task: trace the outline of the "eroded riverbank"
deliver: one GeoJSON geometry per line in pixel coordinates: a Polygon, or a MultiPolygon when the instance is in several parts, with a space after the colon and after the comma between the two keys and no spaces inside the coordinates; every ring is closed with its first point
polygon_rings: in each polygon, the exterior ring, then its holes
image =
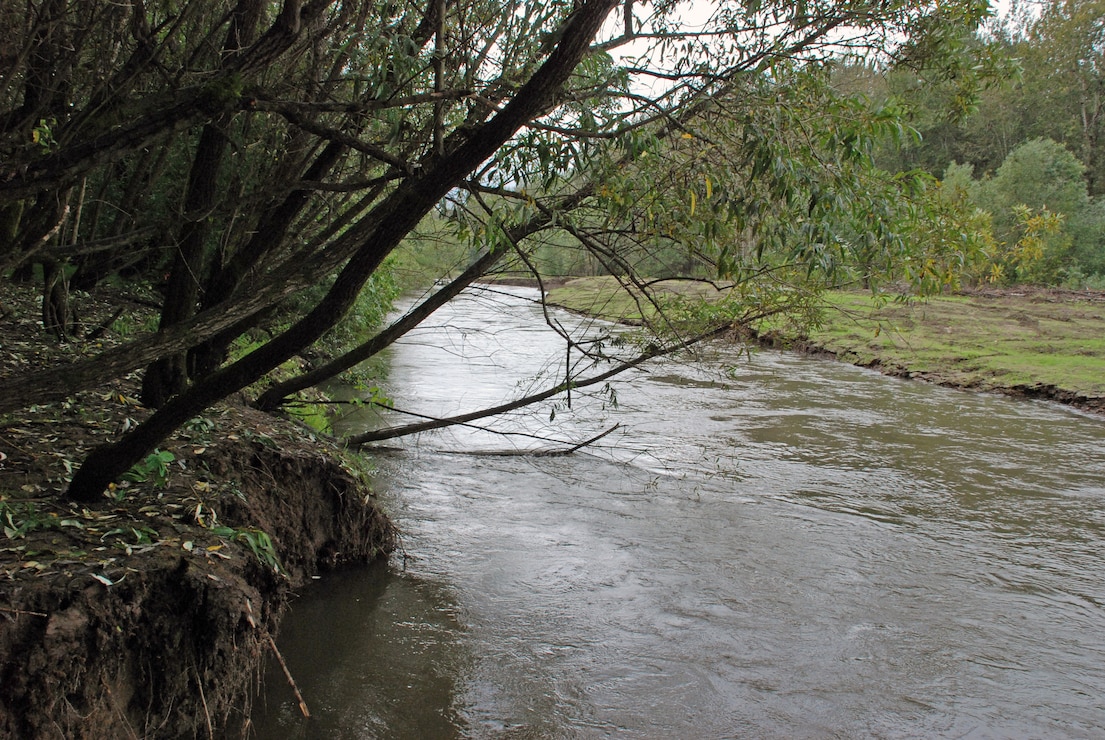
{"type": "MultiPolygon", "coordinates": [[[[822,323],[800,334],[767,324],[753,328],[758,339],[767,346],[822,355],[898,377],[920,380],[948,387],[998,393],[1016,397],[1046,399],[1091,412],[1105,413],[1105,293],[1022,287],[976,290],[961,294],[902,301],[860,292],[836,292],[826,295],[822,323]]],[[[548,298],[551,304],[616,321],[638,321],[642,303],[631,301],[610,278],[581,278],[551,289],[548,298]]],[[[702,296],[705,287],[678,283],[659,283],[659,294],[702,296]]]]}
{"type": "Polygon", "coordinates": [[[290,594],[320,572],[340,565],[365,563],[387,554],[394,547],[393,530],[360,480],[296,426],[241,407],[222,407],[210,415],[219,432],[208,430],[204,438],[176,439],[167,447],[175,457],[166,487],[135,486],[97,507],[79,507],[59,501],[49,477],[36,477],[35,465],[54,467],[73,441],[61,436],[46,450],[29,438],[24,427],[5,427],[4,505],[6,518],[0,560],[0,735],[23,738],[204,737],[241,728],[247,721],[259,671],[290,594]]]}
{"type": "MultiPolygon", "coordinates": [[[[151,413],[137,403],[136,375],[56,404],[37,406],[0,419],[0,714],[0,736],[26,739],[203,737],[240,734],[259,682],[259,672],[291,593],[307,585],[317,573],[342,565],[366,563],[384,556],[394,547],[395,532],[360,475],[339,452],[304,427],[252,410],[239,402],[220,404],[189,422],[125,481],[120,481],[96,505],[79,505],[62,499],[66,481],[91,447],[111,441],[151,413]]],[[[0,374],[18,372],[81,351],[76,343],[43,344],[33,321],[6,318],[0,338],[0,374]]]]}

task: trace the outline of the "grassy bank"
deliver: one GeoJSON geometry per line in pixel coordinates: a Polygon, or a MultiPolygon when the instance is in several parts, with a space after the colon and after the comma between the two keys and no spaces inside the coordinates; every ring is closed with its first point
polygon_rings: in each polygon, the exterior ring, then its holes
{"type": "MultiPolygon", "coordinates": [[[[610,321],[632,325],[638,325],[647,318],[654,318],[657,311],[656,306],[647,301],[635,297],[623,289],[616,278],[608,276],[569,279],[548,291],[548,299],[551,304],[578,313],[590,315],[610,321]]],[[[649,286],[649,291],[658,304],[671,297],[711,299],[720,295],[714,288],[704,283],[684,281],[663,281],[649,286]]]]}
{"type": "Polygon", "coordinates": [[[1007,290],[933,298],[923,301],[877,305],[868,294],[830,294],[825,325],[809,334],[808,342],[852,363],[878,367],[890,373],[924,378],[945,384],[990,390],[1017,391],[1056,389],[1073,401],[1105,398],[1105,298],[1098,294],[1021,290],[1007,290]]]}
{"type": "MultiPolygon", "coordinates": [[[[837,292],[827,295],[823,324],[805,335],[774,335],[777,344],[810,351],[826,352],[853,364],[876,368],[893,375],[918,378],[945,385],[1021,395],[1046,397],[1092,410],[1105,411],[1105,294],[1024,289],[984,291],[905,302],[877,302],[870,294],[837,292]]],[[[563,307],[612,319],[629,318],[631,323],[640,320],[643,310],[626,295],[617,295],[617,283],[610,278],[578,279],[550,292],[549,300],[563,307]]],[[[663,286],[666,292],[684,291],[683,284],[674,283],[663,286]]]]}

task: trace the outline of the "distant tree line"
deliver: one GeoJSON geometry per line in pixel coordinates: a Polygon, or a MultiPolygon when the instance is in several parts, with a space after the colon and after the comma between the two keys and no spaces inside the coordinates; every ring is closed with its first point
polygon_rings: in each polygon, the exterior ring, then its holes
{"type": "Polygon", "coordinates": [[[937,77],[915,72],[903,64],[888,70],[864,65],[838,68],[835,82],[844,89],[886,100],[893,99],[905,106],[920,137],[883,146],[877,158],[881,166],[897,172],[917,168],[945,181],[949,197],[961,196],[989,217],[986,254],[973,270],[973,280],[1105,288],[1105,0],[1048,0],[1013,3],[1007,14],[972,34],[962,33],[950,43],[964,59],[960,68],[946,67],[937,77]],[[977,64],[981,48],[989,68],[985,84],[965,72],[967,64],[977,64]]]}

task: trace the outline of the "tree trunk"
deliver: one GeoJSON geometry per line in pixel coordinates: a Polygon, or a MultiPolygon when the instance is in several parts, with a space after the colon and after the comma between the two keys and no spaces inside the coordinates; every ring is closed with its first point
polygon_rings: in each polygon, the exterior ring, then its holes
{"type": "Polygon", "coordinates": [[[51,240],[60,230],[68,213],[69,192],[64,190],[40,193],[29,208],[21,206],[14,216],[19,219],[15,222],[16,234],[7,244],[3,245],[4,251],[0,252],[0,274],[32,262],[31,258],[51,240]]]}
{"type": "Polygon", "coordinates": [[[67,281],[64,272],[64,266],[52,259],[42,261],[43,282],[41,316],[44,328],[47,332],[52,333],[59,339],[64,339],[70,334],[69,321],[69,307],[67,281]]]}
{"type": "MultiPolygon", "coordinates": [[[[266,257],[281,246],[292,223],[310,200],[311,191],[300,189],[288,194],[284,200],[266,211],[262,217],[257,230],[245,245],[241,246],[226,263],[213,270],[204,292],[203,309],[213,308],[228,300],[237,290],[250,271],[266,257]]],[[[214,372],[227,358],[230,344],[240,333],[234,329],[223,332],[191,350],[188,363],[195,378],[202,378],[214,372]]],[[[303,174],[302,179],[308,181],[322,180],[348,149],[342,143],[330,142],[303,174]]]]}
{"type": "MultiPolygon", "coordinates": [[[[203,127],[190,172],[184,203],[184,222],[179,235],[158,330],[164,330],[190,318],[196,313],[202,281],[206,279],[208,256],[208,238],[211,231],[211,215],[217,204],[217,189],[219,172],[227,147],[227,132],[230,122],[230,115],[223,115],[203,127]]],[[[141,400],[147,407],[158,408],[173,395],[182,391],[189,381],[186,352],[157,359],[147,370],[143,379],[141,400]]],[[[261,0],[240,0],[235,10],[223,47],[224,56],[231,58],[249,44],[255,34],[261,7],[261,0]]],[[[298,23],[298,5],[295,10],[298,23]]]]}
{"type": "MultiPolygon", "coordinates": [[[[215,207],[216,201],[218,171],[226,148],[225,122],[206,124],[201,135],[191,172],[185,202],[185,223],[181,231],[167,287],[159,325],[160,332],[195,316],[199,294],[201,277],[206,273],[208,235],[210,231],[210,211],[215,207]]],[[[147,368],[143,381],[141,399],[144,405],[154,408],[160,407],[170,397],[183,390],[188,381],[185,353],[181,352],[159,359],[147,368]]]]}
{"type": "Polygon", "coordinates": [[[238,361],[218,371],[173,398],[139,426],[115,444],[94,449],[75,474],[66,493],[70,498],[84,502],[97,502],[108,484],[117,479],[179,426],[215,402],[243,388],[321,337],[347,313],[363,286],[382,261],[419,222],[450,191],[532,119],[544,111],[581,60],[604,20],[619,0],[596,0],[582,4],[573,14],[556,49],[515,96],[501,111],[467,138],[450,154],[430,161],[423,176],[409,178],[362,221],[363,228],[352,227],[342,238],[356,239],[359,246],[326,295],[315,308],[285,332],[238,361]]]}

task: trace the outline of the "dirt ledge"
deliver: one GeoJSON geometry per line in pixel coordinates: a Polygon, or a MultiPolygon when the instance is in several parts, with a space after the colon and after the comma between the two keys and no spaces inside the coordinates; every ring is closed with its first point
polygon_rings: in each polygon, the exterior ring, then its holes
{"type": "Polygon", "coordinates": [[[1068,406],[1080,411],[1105,415],[1105,397],[1088,395],[1049,384],[986,385],[979,383],[966,383],[953,377],[947,377],[934,373],[919,372],[898,364],[884,362],[878,359],[867,362],[860,361],[853,355],[838,353],[808,339],[788,339],[773,333],[766,333],[749,337],[760,345],[769,348],[799,352],[810,356],[839,361],[874,370],[888,376],[921,381],[949,388],[999,394],[1015,398],[1044,400],[1068,406]]]}
{"type": "Polygon", "coordinates": [[[335,453],[294,425],[239,406],[218,409],[219,438],[199,442],[178,437],[170,447],[185,467],[175,471],[167,488],[138,487],[100,507],[78,508],[60,501],[33,467],[49,454],[29,444],[10,445],[17,428],[4,428],[7,476],[1,477],[8,504],[32,505],[43,527],[14,537],[0,534],[0,619],[0,736],[17,738],[160,738],[246,736],[250,706],[265,655],[290,594],[321,570],[386,556],[394,547],[393,527],[376,506],[363,481],[336,460],[335,453]],[[270,534],[282,573],[262,561],[238,532],[270,534]],[[32,494],[15,503],[10,492],[19,480],[28,480],[18,491],[32,494]],[[27,474],[12,478],[21,467],[27,474]]]}
{"type": "MultiPolygon", "coordinates": [[[[251,409],[242,398],[207,409],[160,447],[169,460],[162,475],[120,484],[95,505],[83,506],[62,499],[67,480],[92,447],[112,442],[151,414],[135,400],[140,378],[135,373],[59,402],[0,416],[0,737],[25,739],[247,737],[249,710],[270,644],[290,595],[322,570],[384,557],[395,547],[395,529],[376,505],[359,464],[304,427],[251,409]]],[[[0,379],[96,354],[151,320],[145,303],[122,294],[73,296],[86,323],[62,343],[43,335],[34,286],[0,280],[0,379]],[[112,323],[119,306],[131,308],[124,320],[112,323]]]]}

